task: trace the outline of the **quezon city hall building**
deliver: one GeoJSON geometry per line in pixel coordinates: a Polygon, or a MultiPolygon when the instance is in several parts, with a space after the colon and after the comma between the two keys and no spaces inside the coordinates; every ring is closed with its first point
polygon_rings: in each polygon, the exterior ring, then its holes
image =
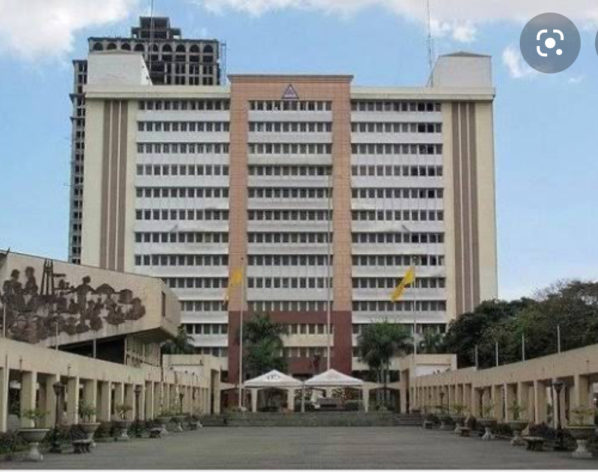
{"type": "Polygon", "coordinates": [[[465,53],[440,56],[426,87],[359,87],[349,75],[229,75],[230,85],[153,85],[141,52],[114,50],[90,52],[87,62],[87,83],[85,87],[85,156],[80,263],[159,277],[179,296],[183,321],[199,353],[217,355],[230,381],[236,381],[239,367],[238,334],[240,315],[248,319],[256,313],[267,313],[287,327],[283,345],[291,374],[305,377],[326,369],[328,299],[331,319],[331,366],[346,373],[365,370],[356,354],[357,337],[367,323],[386,320],[422,330],[444,330],[450,320],[497,295],[492,81],[490,57],[465,53]],[[416,282],[397,303],[390,300],[391,292],[412,263],[416,266],[416,282]],[[233,289],[226,305],[223,298],[231,274],[245,266],[246,287],[233,289]]]}

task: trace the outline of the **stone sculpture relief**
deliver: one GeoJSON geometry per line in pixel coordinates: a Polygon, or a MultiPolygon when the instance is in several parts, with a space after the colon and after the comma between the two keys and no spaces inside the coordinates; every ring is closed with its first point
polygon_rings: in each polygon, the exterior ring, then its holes
{"type": "Polygon", "coordinates": [[[6,336],[16,340],[34,343],[62,333],[73,335],[102,329],[105,324],[117,326],[128,320],[137,320],[145,316],[146,310],[139,297],[134,297],[133,291],[126,289],[117,291],[107,283],[93,289],[90,276],[85,276],[78,285],[72,285],[66,280],[66,274],[55,274],[52,260],[44,261],[41,286],[38,286],[34,267],[26,267],[23,282],[20,271],[15,269],[11,273],[10,278],[3,282],[0,294],[0,300],[5,308],[6,336]]]}

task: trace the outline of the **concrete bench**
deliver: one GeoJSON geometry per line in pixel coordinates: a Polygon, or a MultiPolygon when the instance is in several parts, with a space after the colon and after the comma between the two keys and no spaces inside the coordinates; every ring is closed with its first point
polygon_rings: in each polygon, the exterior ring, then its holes
{"type": "Polygon", "coordinates": [[[160,427],[152,427],[149,432],[150,434],[149,438],[161,438],[162,434],[162,428],[160,427]]]}
{"type": "Polygon", "coordinates": [[[462,426],[459,431],[460,436],[465,437],[470,437],[471,431],[470,427],[462,426]]]}
{"type": "Polygon", "coordinates": [[[543,437],[527,436],[522,438],[526,443],[526,448],[527,450],[538,451],[543,451],[544,449],[544,444],[545,440],[543,437]]]}
{"type": "Polygon", "coordinates": [[[76,439],[78,440],[73,440],[72,442],[74,449],[74,453],[77,454],[85,453],[89,453],[91,452],[90,448],[92,443],[92,440],[88,439],[76,439]]]}

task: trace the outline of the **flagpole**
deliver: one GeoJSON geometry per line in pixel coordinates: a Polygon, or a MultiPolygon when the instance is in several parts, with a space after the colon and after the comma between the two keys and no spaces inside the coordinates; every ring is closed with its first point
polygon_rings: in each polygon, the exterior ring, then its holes
{"type": "Polygon", "coordinates": [[[479,356],[478,347],[477,343],[474,347],[474,357],[475,365],[476,369],[479,368],[479,356]]]}
{"type": "Polygon", "coordinates": [[[326,279],[327,297],[326,318],[327,328],[327,357],[326,355],[327,363],[327,370],[330,370],[331,366],[331,280],[330,282],[331,274],[331,246],[330,242],[331,228],[331,213],[332,209],[331,194],[331,184],[332,168],[328,176],[327,183],[328,203],[327,226],[327,233],[326,237],[327,247],[326,279]]]}
{"type": "Polygon", "coordinates": [[[244,308],[246,295],[245,294],[245,278],[246,276],[244,262],[244,258],[241,258],[241,263],[243,274],[241,284],[241,305],[239,313],[240,326],[239,337],[239,364],[238,387],[238,406],[240,410],[242,408],[243,384],[243,326],[244,308]]]}
{"type": "Polygon", "coordinates": [[[525,335],[526,334],[522,333],[522,361],[524,361],[526,360],[525,347],[525,335]]]}
{"type": "Polygon", "coordinates": [[[495,360],[496,366],[499,366],[499,352],[498,341],[496,341],[495,344],[495,360]]]}
{"type": "Polygon", "coordinates": [[[560,324],[558,324],[557,327],[557,352],[560,353],[561,351],[561,335],[560,324]]]}

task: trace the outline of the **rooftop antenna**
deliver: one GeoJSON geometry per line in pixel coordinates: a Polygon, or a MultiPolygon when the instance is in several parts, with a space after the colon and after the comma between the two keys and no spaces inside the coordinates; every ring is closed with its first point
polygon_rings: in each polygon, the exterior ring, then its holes
{"type": "Polygon", "coordinates": [[[429,78],[429,85],[433,87],[433,75],[432,73],[434,65],[434,42],[432,34],[431,8],[430,4],[430,0],[426,0],[427,27],[427,52],[428,56],[429,78]]]}

